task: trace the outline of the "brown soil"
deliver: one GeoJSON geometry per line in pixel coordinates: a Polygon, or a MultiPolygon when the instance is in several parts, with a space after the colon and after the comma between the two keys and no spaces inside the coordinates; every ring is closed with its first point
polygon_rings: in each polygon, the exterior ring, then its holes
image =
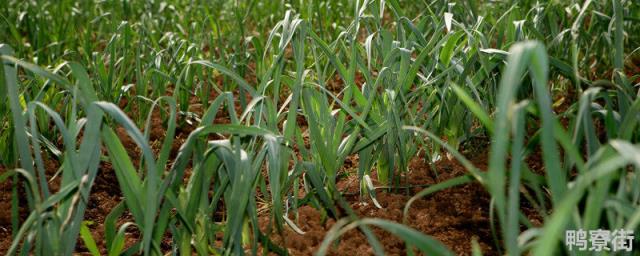
{"type": "MultiPolygon", "coordinates": [[[[462,255],[471,254],[471,240],[477,240],[485,255],[494,255],[498,253],[491,234],[489,215],[489,205],[490,197],[477,182],[441,191],[414,202],[409,212],[408,225],[440,241],[457,254],[462,255]]],[[[454,161],[444,159],[436,164],[438,175],[437,179],[423,157],[415,157],[410,164],[410,171],[403,176],[411,188],[398,191],[377,190],[377,199],[383,208],[379,209],[372,204],[370,198],[360,199],[358,192],[359,186],[355,173],[357,168],[357,155],[348,159],[341,170],[344,174],[338,185],[353,209],[361,217],[381,218],[402,223],[405,204],[413,195],[425,187],[466,173],[465,169],[454,161]]],[[[114,207],[123,200],[114,171],[109,163],[102,162],[90,195],[89,203],[84,217],[102,253],[106,254],[104,238],[104,220],[114,207]]],[[[285,227],[284,238],[275,234],[271,235],[276,244],[286,247],[292,255],[310,255],[317,250],[326,233],[336,221],[332,220],[324,221],[319,211],[309,206],[304,206],[299,209],[297,218],[290,216],[306,234],[302,236],[285,227]]],[[[11,244],[11,182],[0,183],[0,251],[6,252],[11,244]]],[[[352,230],[345,235],[337,246],[331,249],[330,255],[372,255],[372,250],[363,234],[356,230],[352,230]]],[[[387,254],[392,255],[402,255],[406,253],[406,247],[401,240],[378,228],[372,229],[382,243],[387,254]]],[[[165,127],[158,110],[153,113],[150,131],[151,147],[157,153],[166,134],[165,127]]],[[[131,138],[127,136],[122,127],[115,130],[136,166],[139,164],[140,151],[131,138]]],[[[176,137],[170,157],[174,158],[180,146],[195,127],[178,120],[182,125],[176,129],[176,137]]],[[[126,248],[132,245],[139,239],[139,230],[132,229],[127,232],[126,248]]],[[[473,161],[480,169],[486,169],[486,154],[479,154],[473,161]]],[[[229,123],[229,117],[227,111],[219,111],[214,123],[229,123]]],[[[60,164],[50,159],[47,163],[48,175],[53,175],[60,164]]],[[[268,211],[261,214],[261,229],[264,231],[269,223],[268,211]]],[[[87,249],[80,239],[75,250],[79,253],[86,253],[87,249]]],[[[118,221],[119,225],[134,219],[126,212],[118,221]]],[[[189,111],[202,115],[203,109],[195,103],[189,111]]],[[[162,249],[169,249],[171,240],[168,236],[162,245],[162,249]]],[[[21,219],[26,217],[26,207],[21,205],[21,219]]],[[[53,192],[58,189],[55,179],[51,185],[53,192]]],[[[306,120],[299,118],[298,123],[306,127],[306,120]]],[[[4,168],[0,165],[0,173],[4,172],[4,168]]],[[[372,178],[376,184],[375,171],[372,178]]]]}
{"type": "MultiPolygon", "coordinates": [[[[437,239],[460,255],[469,254],[471,250],[471,240],[476,238],[486,256],[497,254],[491,234],[488,211],[490,197],[480,185],[474,183],[445,190],[419,200],[415,202],[409,212],[408,225],[437,239]]],[[[419,185],[399,192],[391,192],[379,188],[377,192],[377,199],[384,208],[378,210],[368,198],[361,201],[357,192],[359,186],[354,172],[357,167],[357,157],[346,161],[343,172],[350,172],[337,184],[340,190],[345,191],[346,197],[357,214],[362,217],[382,218],[401,223],[403,219],[402,212],[407,201],[424,187],[466,173],[463,167],[456,163],[445,159],[437,164],[438,179],[434,175],[422,158],[415,158],[410,165],[410,172],[405,175],[410,185],[419,185]]],[[[115,173],[109,163],[102,163],[94,184],[85,216],[85,220],[90,220],[89,227],[102,253],[106,253],[104,242],[104,219],[122,199],[117,183],[115,173]]],[[[323,222],[319,211],[309,206],[304,206],[299,209],[297,223],[307,233],[301,236],[286,227],[284,245],[292,255],[310,255],[317,250],[325,235],[335,221],[331,220],[323,222]]],[[[6,181],[0,188],[0,251],[8,250],[11,243],[10,205],[11,199],[11,185],[6,181]]],[[[371,255],[372,251],[364,235],[356,230],[347,233],[337,247],[332,248],[331,255],[371,255]]],[[[375,234],[381,241],[388,255],[401,255],[406,253],[406,248],[403,242],[380,229],[373,228],[375,234]]],[[[137,165],[138,150],[133,141],[125,135],[123,130],[119,128],[115,130],[137,165]]],[[[162,138],[163,128],[158,128],[162,123],[154,121],[150,137],[162,138]]],[[[129,230],[127,237],[127,247],[135,243],[139,236],[138,230],[129,230]]],[[[187,131],[178,130],[176,144],[182,143],[187,131]]],[[[79,239],[77,249],[78,254],[88,252],[83,243],[79,239]]],[[[126,213],[119,219],[118,224],[134,220],[126,213]]],[[[261,219],[264,231],[269,219],[266,212],[261,219]]],[[[486,166],[481,157],[474,162],[480,167],[486,166]]],[[[284,240],[274,234],[273,238],[278,244],[284,240]]],[[[52,163],[48,167],[55,172],[58,165],[52,163]]],[[[26,217],[25,207],[22,207],[22,218],[26,217]]],[[[162,246],[168,249],[170,240],[162,246]]]]}
{"type": "MultiPolygon", "coordinates": [[[[12,242],[12,222],[12,201],[13,177],[9,177],[6,181],[0,184],[0,252],[4,253],[9,250],[12,242]]],[[[17,192],[19,197],[18,206],[18,218],[20,222],[24,221],[29,215],[25,192],[20,183],[17,192]]],[[[44,163],[45,173],[48,178],[54,175],[59,167],[59,164],[54,160],[44,158],[44,163]]],[[[53,180],[48,183],[50,192],[58,191],[60,187],[60,180],[53,180]]],[[[4,174],[10,168],[0,165],[0,174],[4,174]]]]}
{"type": "MultiPolygon", "coordinates": [[[[469,255],[471,251],[471,241],[476,238],[485,255],[496,255],[497,251],[491,235],[489,215],[489,205],[490,197],[479,183],[471,183],[438,192],[414,202],[407,218],[409,226],[437,239],[458,255],[469,255]]],[[[465,169],[454,161],[444,160],[437,163],[438,178],[434,177],[433,173],[422,158],[415,158],[410,165],[410,172],[406,174],[411,188],[396,192],[392,192],[381,189],[377,190],[377,199],[383,208],[379,209],[367,198],[361,201],[357,193],[359,186],[356,175],[351,175],[338,183],[338,187],[349,195],[347,199],[356,213],[361,217],[380,218],[402,223],[403,219],[403,210],[407,201],[426,186],[465,174],[465,169]]],[[[306,234],[301,235],[286,227],[283,238],[274,236],[276,243],[283,243],[292,255],[312,255],[319,247],[328,231],[336,221],[330,220],[323,223],[320,211],[308,206],[304,206],[299,209],[297,223],[306,234]]],[[[364,235],[359,230],[351,230],[344,235],[338,245],[331,248],[330,255],[373,255],[373,251],[364,235]]],[[[403,241],[374,226],[373,231],[383,245],[387,255],[406,255],[406,247],[403,241]]],[[[262,217],[261,229],[265,230],[268,223],[268,217],[262,217]]],[[[487,166],[482,162],[476,162],[480,166],[487,166]]]]}
{"type": "MultiPolygon", "coordinates": [[[[12,186],[12,180],[10,177],[8,180],[0,184],[0,252],[6,252],[11,245],[11,237],[12,233],[11,228],[11,208],[12,186]]],[[[5,166],[0,165],[0,173],[4,173],[6,170],[5,166]]],[[[22,213],[26,214],[26,211],[22,211],[22,213]]]]}

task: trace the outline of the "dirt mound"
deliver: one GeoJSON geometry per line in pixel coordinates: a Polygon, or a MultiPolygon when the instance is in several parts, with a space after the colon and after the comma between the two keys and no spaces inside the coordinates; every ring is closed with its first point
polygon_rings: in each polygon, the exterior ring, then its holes
{"type": "MultiPolygon", "coordinates": [[[[497,255],[491,232],[489,214],[489,205],[490,197],[481,185],[476,183],[472,183],[441,191],[414,202],[408,214],[408,225],[440,241],[458,255],[470,255],[472,239],[476,239],[480,245],[485,255],[497,255]]],[[[406,174],[409,188],[397,192],[378,190],[377,199],[383,208],[379,209],[368,199],[361,203],[358,195],[347,196],[352,208],[360,217],[381,218],[402,223],[405,204],[413,195],[429,185],[436,184],[437,182],[465,174],[464,168],[453,161],[444,160],[437,163],[438,179],[422,159],[416,159],[411,162],[410,172],[406,174]]],[[[277,242],[284,241],[284,245],[292,255],[311,255],[317,251],[324,238],[326,233],[336,222],[330,219],[323,223],[321,213],[310,206],[304,206],[299,209],[297,223],[302,230],[306,232],[303,236],[287,228],[284,232],[285,239],[279,238],[273,239],[277,242]]],[[[342,237],[337,246],[332,247],[329,255],[373,255],[373,251],[364,235],[359,230],[351,230],[342,237]]],[[[384,246],[385,252],[389,255],[405,255],[407,250],[403,241],[376,227],[371,228],[384,246]]],[[[338,185],[341,190],[352,191],[358,191],[358,184],[356,175],[350,175],[347,179],[340,181],[338,185]]],[[[268,223],[268,218],[264,217],[263,221],[268,223]]],[[[267,227],[264,222],[263,228],[267,227]]]]}

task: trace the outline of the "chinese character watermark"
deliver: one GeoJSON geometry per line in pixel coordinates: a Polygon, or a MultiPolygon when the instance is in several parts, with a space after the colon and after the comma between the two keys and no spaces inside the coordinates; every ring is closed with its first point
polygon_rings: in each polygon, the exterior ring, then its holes
{"type": "Polygon", "coordinates": [[[585,231],[585,230],[580,229],[578,230],[569,230],[565,231],[565,244],[570,251],[594,251],[598,252],[605,251],[624,251],[631,252],[633,249],[633,245],[634,235],[632,230],[627,230],[621,229],[612,231],[603,229],[585,231]]]}

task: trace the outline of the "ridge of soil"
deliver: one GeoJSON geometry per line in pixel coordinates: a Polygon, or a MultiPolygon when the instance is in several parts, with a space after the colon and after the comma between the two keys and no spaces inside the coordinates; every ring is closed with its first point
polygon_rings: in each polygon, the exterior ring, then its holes
{"type": "MultiPolygon", "coordinates": [[[[485,255],[499,255],[491,234],[489,211],[490,196],[478,182],[472,182],[467,184],[443,190],[415,201],[408,212],[407,225],[438,240],[458,255],[471,255],[472,238],[477,241],[485,255]]],[[[454,161],[445,159],[436,163],[438,178],[421,156],[410,161],[409,173],[405,174],[410,188],[395,192],[378,189],[376,197],[382,208],[378,208],[372,203],[370,198],[366,198],[361,201],[358,194],[359,186],[356,174],[338,182],[338,188],[350,195],[345,197],[359,217],[380,218],[400,223],[403,223],[403,210],[408,200],[427,186],[449,179],[466,174],[465,168],[454,161]]],[[[311,255],[318,250],[326,234],[336,222],[331,219],[323,222],[321,212],[307,205],[298,209],[297,224],[306,234],[301,235],[286,227],[282,236],[272,236],[274,242],[288,249],[291,255],[311,255]]],[[[343,235],[338,244],[331,248],[328,255],[373,255],[373,250],[370,246],[366,237],[360,231],[353,229],[343,235]]],[[[406,246],[402,240],[379,228],[372,227],[373,232],[382,244],[387,255],[406,255],[406,246]]],[[[260,219],[260,230],[266,230],[269,224],[269,217],[265,216],[260,219]]],[[[479,166],[486,166],[486,157],[476,159],[473,163],[479,166]]],[[[290,218],[295,219],[295,215],[291,214],[290,218]]]]}
{"type": "MultiPolygon", "coordinates": [[[[490,196],[480,184],[474,182],[447,189],[417,200],[413,203],[409,213],[407,225],[440,241],[458,255],[470,255],[472,240],[476,240],[485,255],[497,255],[498,251],[491,232],[489,213],[490,196]]],[[[424,156],[415,157],[410,161],[409,170],[401,180],[412,188],[395,190],[378,189],[376,198],[383,208],[377,208],[368,197],[361,199],[359,195],[359,182],[356,174],[357,166],[357,156],[347,158],[342,169],[343,174],[337,185],[357,215],[361,217],[380,218],[402,223],[405,204],[411,197],[426,187],[468,173],[461,165],[444,157],[434,165],[436,169],[432,169],[424,156]]],[[[107,252],[104,239],[104,220],[114,207],[123,200],[115,173],[110,163],[102,162],[93,186],[84,218],[103,255],[107,252]]],[[[299,208],[297,216],[290,216],[306,234],[300,235],[286,226],[281,236],[274,233],[270,234],[271,239],[280,246],[284,246],[292,255],[312,255],[319,247],[327,231],[335,224],[335,220],[329,219],[324,221],[320,211],[308,205],[299,208]]],[[[0,184],[0,252],[6,252],[11,244],[11,193],[12,185],[8,181],[0,184]]],[[[372,255],[373,251],[364,235],[356,230],[351,230],[341,238],[339,244],[331,248],[329,255],[372,255]]],[[[372,227],[373,232],[383,245],[387,255],[405,255],[407,248],[401,240],[378,228],[372,227]]],[[[157,109],[152,115],[150,131],[151,147],[157,153],[166,134],[161,115],[157,109]]],[[[139,148],[122,128],[115,128],[116,132],[120,138],[135,166],[139,166],[139,148]]],[[[195,127],[186,124],[177,126],[175,138],[171,151],[171,157],[175,156],[179,148],[195,127]]],[[[486,169],[487,153],[470,152],[473,163],[480,169],[486,169]]],[[[139,231],[132,228],[127,232],[125,249],[131,246],[140,238],[139,231]]],[[[260,229],[264,232],[270,224],[268,210],[260,215],[260,229]]],[[[53,175],[60,165],[54,160],[47,160],[47,175],[53,175]]],[[[219,111],[214,123],[230,123],[227,111],[219,111]]],[[[24,193],[21,193],[20,217],[23,221],[27,215],[27,208],[24,204],[24,193]]],[[[134,219],[126,211],[118,220],[118,226],[134,219]]],[[[88,250],[79,238],[76,248],[76,253],[87,254],[88,250]]],[[[162,249],[167,250],[171,248],[171,241],[169,235],[161,245],[162,249]]],[[[49,183],[53,191],[57,191],[59,182],[56,178],[49,183]]],[[[194,105],[192,111],[200,115],[204,111],[201,106],[194,105]]],[[[535,217],[523,209],[533,222],[539,224],[535,217]]],[[[377,186],[376,174],[373,170],[372,179],[377,186]]],[[[0,173],[4,173],[6,168],[0,166],[0,173]]],[[[303,120],[298,120],[301,126],[306,126],[303,120]]]]}
{"type": "MultiPolygon", "coordinates": [[[[491,234],[489,215],[489,195],[480,184],[474,182],[441,191],[415,201],[409,211],[408,221],[407,225],[437,239],[458,255],[468,255],[471,251],[471,240],[476,239],[485,255],[497,255],[497,250],[491,234]]],[[[378,188],[376,197],[382,208],[378,209],[368,197],[361,200],[358,193],[359,187],[357,176],[351,173],[338,182],[338,188],[345,193],[345,198],[360,217],[380,218],[402,223],[405,204],[411,197],[428,185],[466,174],[465,168],[454,161],[444,159],[436,163],[438,178],[421,156],[410,161],[410,169],[405,178],[412,187],[394,192],[378,188]]],[[[106,253],[104,241],[104,219],[123,198],[117,185],[117,179],[111,165],[103,162],[94,183],[85,215],[89,227],[102,253],[106,253]]],[[[308,205],[298,209],[297,224],[307,233],[301,236],[286,226],[282,238],[275,233],[271,235],[274,242],[287,248],[291,255],[312,255],[319,247],[326,233],[336,221],[331,219],[323,222],[321,212],[308,205]]],[[[0,186],[0,251],[6,252],[11,244],[11,184],[6,182],[0,186]]],[[[373,252],[365,236],[357,230],[351,230],[341,238],[339,244],[330,250],[330,255],[372,255],[373,252]]],[[[401,240],[378,228],[372,227],[373,231],[383,245],[387,255],[406,255],[406,247],[401,240]]],[[[133,245],[139,239],[139,231],[128,229],[126,247],[133,245]]],[[[266,230],[269,223],[269,216],[266,212],[260,219],[261,230],[266,230]]],[[[123,144],[135,154],[134,143],[123,136],[123,144]]],[[[82,241],[78,241],[76,253],[84,253],[88,251],[82,241]]],[[[133,220],[131,216],[126,213],[118,219],[118,224],[133,220]]],[[[358,161],[348,160],[349,167],[346,172],[355,171],[358,161]]],[[[473,162],[478,166],[486,166],[485,157],[480,157],[473,162]]],[[[22,220],[26,217],[26,206],[22,205],[21,210],[22,220]]],[[[161,247],[170,248],[169,240],[161,247]]],[[[375,180],[375,170],[372,176],[375,185],[379,185],[375,180]]],[[[55,171],[57,165],[49,164],[55,171]]],[[[290,215],[291,219],[296,220],[296,216],[290,215]]],[[[119,136],[122,131],[118,129],[119,136]]]]}

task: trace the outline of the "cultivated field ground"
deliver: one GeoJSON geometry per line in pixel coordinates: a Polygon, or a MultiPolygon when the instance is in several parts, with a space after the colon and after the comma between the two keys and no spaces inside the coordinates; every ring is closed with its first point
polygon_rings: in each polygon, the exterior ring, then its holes
{"type": "Polygon", "coordinates": [[[539,255],[640,255],[640,1],[634,0],[253,0],[0,0],[0,255],[539,255]]]}

